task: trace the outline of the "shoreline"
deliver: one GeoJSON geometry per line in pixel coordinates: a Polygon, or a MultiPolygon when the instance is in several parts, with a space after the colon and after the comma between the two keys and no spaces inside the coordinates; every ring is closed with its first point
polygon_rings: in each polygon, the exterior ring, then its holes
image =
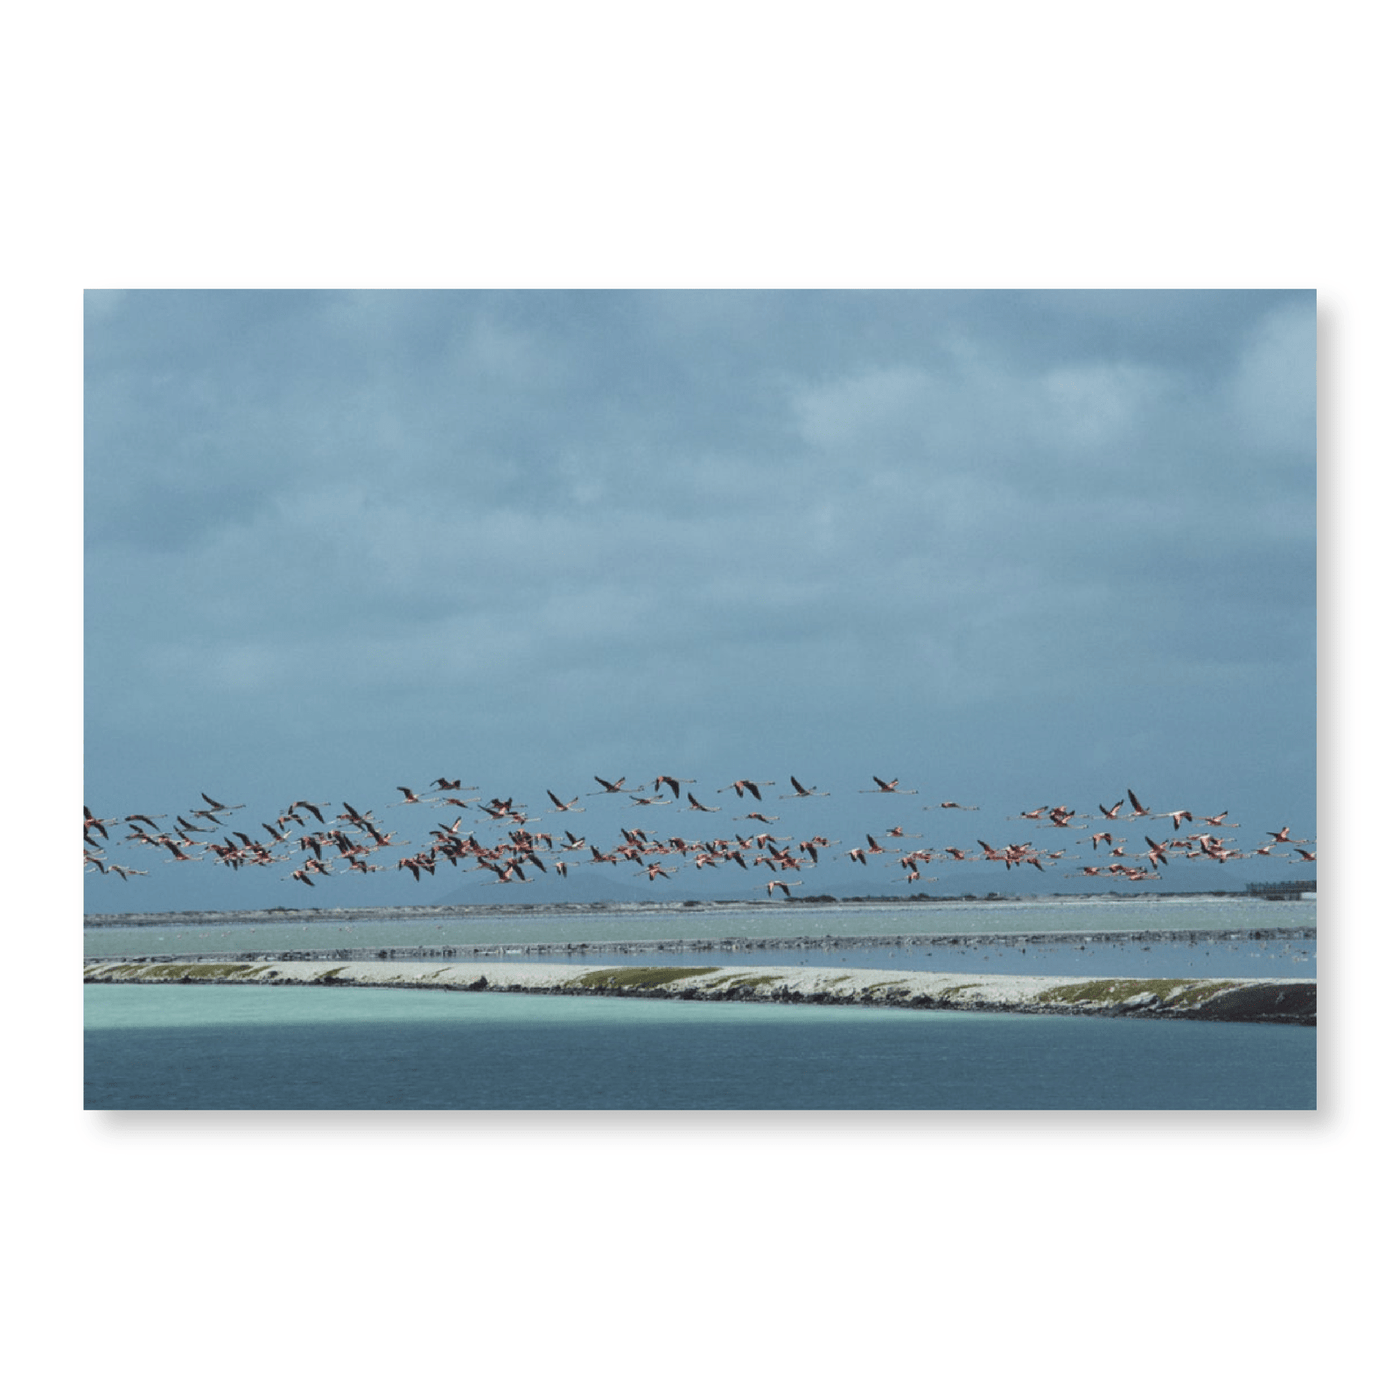
{"type": "Polygon", "coordinates": [[[479,963],[415,962],[391,968],[379,962],[328,957],[337,964],[326,969],[285,957],[205,959],[196,958],[84,959],[84,984],[309,986],[557,995],[593,995],[678,1000],[834,1005],[1028,1014],[1091,1015],[1155,1019],[1316,1025],[1316,980],[1284,978],[1085,978],[1081,976],[1010,976],[779,967],[590,967],[586,972],[569,965],[501,966],[479,963]]]}

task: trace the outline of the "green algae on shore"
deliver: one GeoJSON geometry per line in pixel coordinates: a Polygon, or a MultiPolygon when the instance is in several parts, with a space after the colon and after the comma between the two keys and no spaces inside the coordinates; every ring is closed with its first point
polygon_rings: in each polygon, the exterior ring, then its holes
{"type": "Polygon", "coordinates": [[[644,967],[640,968],[603,969],[583,974],[564,983],[564,987],[594,990],[641,990],[657,988],[674,981],[711,974],[720,971],[718,967],[644,967]]]}
{"type": "Polygon", "coordinates": [[[1164,1004],[1182,1008],[1198,1005],[1204,1000],[1226,991],[1237,989],[1243,984],[1239,981],[1159,978],[1155,979],[1115,978],[1057,986],[1037,993],[1035,1000],[1047,1004],[1122,1004],[1140,997],[1151,996],[1164,1004]]]}

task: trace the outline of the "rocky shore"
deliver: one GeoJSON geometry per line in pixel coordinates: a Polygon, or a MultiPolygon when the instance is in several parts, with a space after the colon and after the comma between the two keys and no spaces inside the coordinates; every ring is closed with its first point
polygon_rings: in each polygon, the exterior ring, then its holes
{"type": "Polygon", "coordinates": [[[592,967],[475,963],[422,961],[389,965],[384,961],[325,958],[292,960],[283,958],[210,961],[195,958],[85,959],[84,983],[287,985],[563,995],[637,996],[663,999],[840,1005],[1040,1014],[1128,1016],[1142,1018],[1240,1021],[1316,1025],[1316,981],[1299,979],[1106,978],[968,975],[781,967],[592,967]]]}

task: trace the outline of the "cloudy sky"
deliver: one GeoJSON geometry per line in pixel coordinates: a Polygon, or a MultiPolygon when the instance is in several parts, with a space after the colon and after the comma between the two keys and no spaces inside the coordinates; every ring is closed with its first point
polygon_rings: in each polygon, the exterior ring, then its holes
{"type": "MultiPolygon", "coordinates": [[[[933,847],[1064,837],[1006,818],[1048,803],[1096,813],[1132,790],[1154,810],[1229,811],[1244,849],[1284,826],[1315,834],[1316,301],[1312,292],[93,292],[85,311],[85,802],[100,816],[189,813],[207,794],[267,822],[298,798],[371,809],[408,842],[457,813],[397,807],[399,784],[421,791],[442,775],[549,817],[548,788],[587,811],[551,822],[611,846],[625,824],[690,838],[732,835],[754,804],[716,790],[740,776],[773,782],[762,803],[799,840],[820,832],[843,848],[898,822],[933,847]],[[597,776],[650,785],[660,773],[682,777],[715,816],[597,796],[597,776]],[[779,801],[792,775],[831,798],[779,801]],[[919,794],[866,796],[875,775],[919,794]],[[950,800],[981,808],[977,814],[923,810],[950,800]]],[[[114,840],[117,858],[150,878],[86,878],[88,910],[424,903],[479,886],[463,871],[429,889],[398,871],[306,890],[277,870],[180,866],[114,840]]],[[[936,866],[926,892],[1104,892],[1105,881],[1061,878],[1087,852],[1072,845],[1058,872],[936,866]]],[[[1222,867],[1176,861],[1157,890],[1224,887],[1300,873],[1277,858],[1222,867]]],[[[745,895],[761,882],[682,867],[667,896],[745,895]]],[[[805,873],[803,893],[853,885],[852,862],[805,873]]],[[[904,893],[897,868],[881,867],[856,880],[864,892],[904,893]]],[[[559,880],[532,884],[530,897],[565,896],[559,880]]]]}

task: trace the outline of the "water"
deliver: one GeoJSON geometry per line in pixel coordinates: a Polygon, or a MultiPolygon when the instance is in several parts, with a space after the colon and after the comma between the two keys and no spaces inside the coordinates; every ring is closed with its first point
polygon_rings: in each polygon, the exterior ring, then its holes
{"type": "Polygon", "coordinates": [[[454,995],[353,988],[92,985],[84,988],[86,1017],[85,1107],[92,1109],[433,1109],[784,1110],[807,1109],[1314,1109],[1316,1032],[1296,1027],[796,1006],[738,1005],[510,995],[454,995]]]}
{"type": "MultiPolygon", "coordinates": [[[[118,1109],[788,1109],[1315,1108],[1315,1032],[1310,1028],[835,1007],[779,1006],[302,987],[86,986],[85,1106],[118,1109]]],[[[1315,977],[1316,904],[1204,898],[708,908],[402,918],[345,915],[316,921],[180,922],[88,928],[87,956],[223,956],[370,947],[419,948],[438,961],[449,955],[589,964],[796,965],[1034,975],[1315,977]]]]}
{"type": "Polygon", "coordinates": [[[331,917],[316,921],[202,922],[92,927],[85,930],[85,955],[117,958],[154,955],[213,956],[347,949],[420,948],[433,959],[518,957],[580,965],[617,964],[688,965],[700,960],[735,965],[877,966],[883,969],[940,972],[990,971],[1030,975],[1315,977],[1316,903],[1236,898],[1100,898],[939,904],[789,905],[623,910],[454,917],[331,917]],[[1250,936],[1263,928],[1276,932],[1269,938],[1250,936]]]}

